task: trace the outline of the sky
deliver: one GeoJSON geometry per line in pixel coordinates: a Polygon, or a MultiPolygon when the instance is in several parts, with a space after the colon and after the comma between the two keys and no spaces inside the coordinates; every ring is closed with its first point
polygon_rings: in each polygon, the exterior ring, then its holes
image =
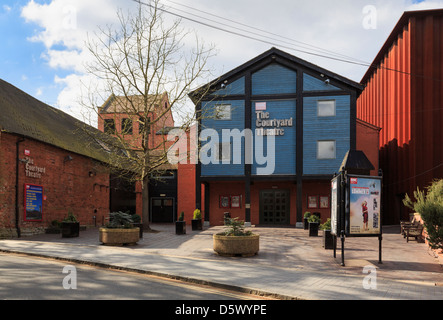
{"type": "MultiPolygon", "coordinates": [[[[188,19],[182,19],[183,27],[194,32],[208,44],[214,45],[217,53],[209,62],[215,78],[237,67],[273,47],[277,48],[355,81],[359,82],[404,11],[443,8],[443,0],[422,1],[406,0],[313,0],[309,1],[289,0],[160,0],[166,10],[204,23],[199,24],[188,19]],[[354,63],[344,62],[340,60],[353,61],[354,63]]],[[[80,89],[79,81],[88,77],[83,64],[90,59],[84,45],[88,35],[92,38],[99,27],[117,23],[117,9],[134,10],[136,3],[132,0],[3,0],[0,4],[0,78],[8,82],[36,98],[83,120],[85,110],[79,105],[80,89]]],[[[166,13],[170,20],[177,17],[166,13]]]]}

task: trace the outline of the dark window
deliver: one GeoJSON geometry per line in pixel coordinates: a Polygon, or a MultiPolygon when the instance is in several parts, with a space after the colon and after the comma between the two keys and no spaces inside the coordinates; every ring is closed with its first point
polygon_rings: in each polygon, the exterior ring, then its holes
{"type": "Polygon", "coordinates": [[[124,118],[123,120],[122,118],[121,131],[123,134],[127,134],[132,135],[133,131],[133,124],[132,119],[126,118],[124,118]]]}
{"type": "Polygon", "coordinates": [[[115,134],[116,130],[115,123],[114,119],[105,119],[104,122],[104,132],[110,134],[115,134]]]}

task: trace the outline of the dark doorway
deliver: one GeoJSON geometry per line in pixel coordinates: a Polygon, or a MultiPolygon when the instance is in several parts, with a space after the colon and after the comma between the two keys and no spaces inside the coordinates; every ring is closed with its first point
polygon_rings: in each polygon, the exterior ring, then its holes
{"type": "Polygon", "coordinates": [[[267,225],[288,225],[289,223],[290,203],[289,190],[261,190],[260,193],[260,224],[267,225]]]}
{"type": "Polygon", "coordinates": [[[151,198],[151,208],[152,208],[151,212],[152,222],[161,223],[170,223],[174,221],[174,198],[151,198]]]}

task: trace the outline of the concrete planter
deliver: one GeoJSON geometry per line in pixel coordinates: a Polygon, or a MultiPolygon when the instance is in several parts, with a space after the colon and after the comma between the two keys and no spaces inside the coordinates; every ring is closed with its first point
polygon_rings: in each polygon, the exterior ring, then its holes
{"type": "Polygon", "coordinates": [[[139,240],[139,232],[140,232],[139,228],[121,229],[115,228],[117,229],[111,228],[99,228],[99,241],[106,245],[116,246],[127,245],[135,245],[139,240]]]}
{"type": "Polygon", "coordinates": [[[242,256],[244,257],[253,256],[257,254],[259,250],[259,235],[241,236],[227,236],[216,234],[213,237],[213,248],[215,252],[219,255],[224,256],[242,256]]]}

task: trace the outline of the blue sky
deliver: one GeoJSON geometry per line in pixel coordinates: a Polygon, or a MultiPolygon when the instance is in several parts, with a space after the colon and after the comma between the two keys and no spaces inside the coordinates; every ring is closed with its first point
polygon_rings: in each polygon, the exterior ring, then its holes
{"type": "MultiPolygon", "coordinates": [[[[77,81],[85,77],[81,64],[86,58],[83,45],[87,34],[93,33],[97,26],[115,22],[115,13],[118,8],[130,9],[133,4],[132,0],[3,0],[0,5],[0,40],[2,45],[0,52],[0,78],[14,85],[42,101],[77,116],[80,108],[75,101],[79,94],[77,81]],[[70,18],[72,12],[75,19],[75,28],[69,30],[60,26],[70,18]]],[[[343,0],[339,1],[319,0],[306,1],[278,0],[272,2],[261,0],[161,0],[172,9],[183,10],[212,19],[211,24],[220,26],[224,23],[231,25],[233,23],[195,11],[191,7],[302,42],[346,55],[370,63],[405,10],[436,8],[443,8],[443,0],[424,1],[404,0],[343,0]],[[376,27],[371,30],[361,25],[365,18],[364,8],[369,5],[376,9],[376,27]]],[[[246,39],[183,20],[183,25],[194,30],[206,41],[216,45],[218,53],[212,60],[215,77],[236,67],[269,49],[271,44],[246,39]]],[[[367,69],[363,67],[327,59],[281,48],[283,50],[358,82],[367,69]]]]}

